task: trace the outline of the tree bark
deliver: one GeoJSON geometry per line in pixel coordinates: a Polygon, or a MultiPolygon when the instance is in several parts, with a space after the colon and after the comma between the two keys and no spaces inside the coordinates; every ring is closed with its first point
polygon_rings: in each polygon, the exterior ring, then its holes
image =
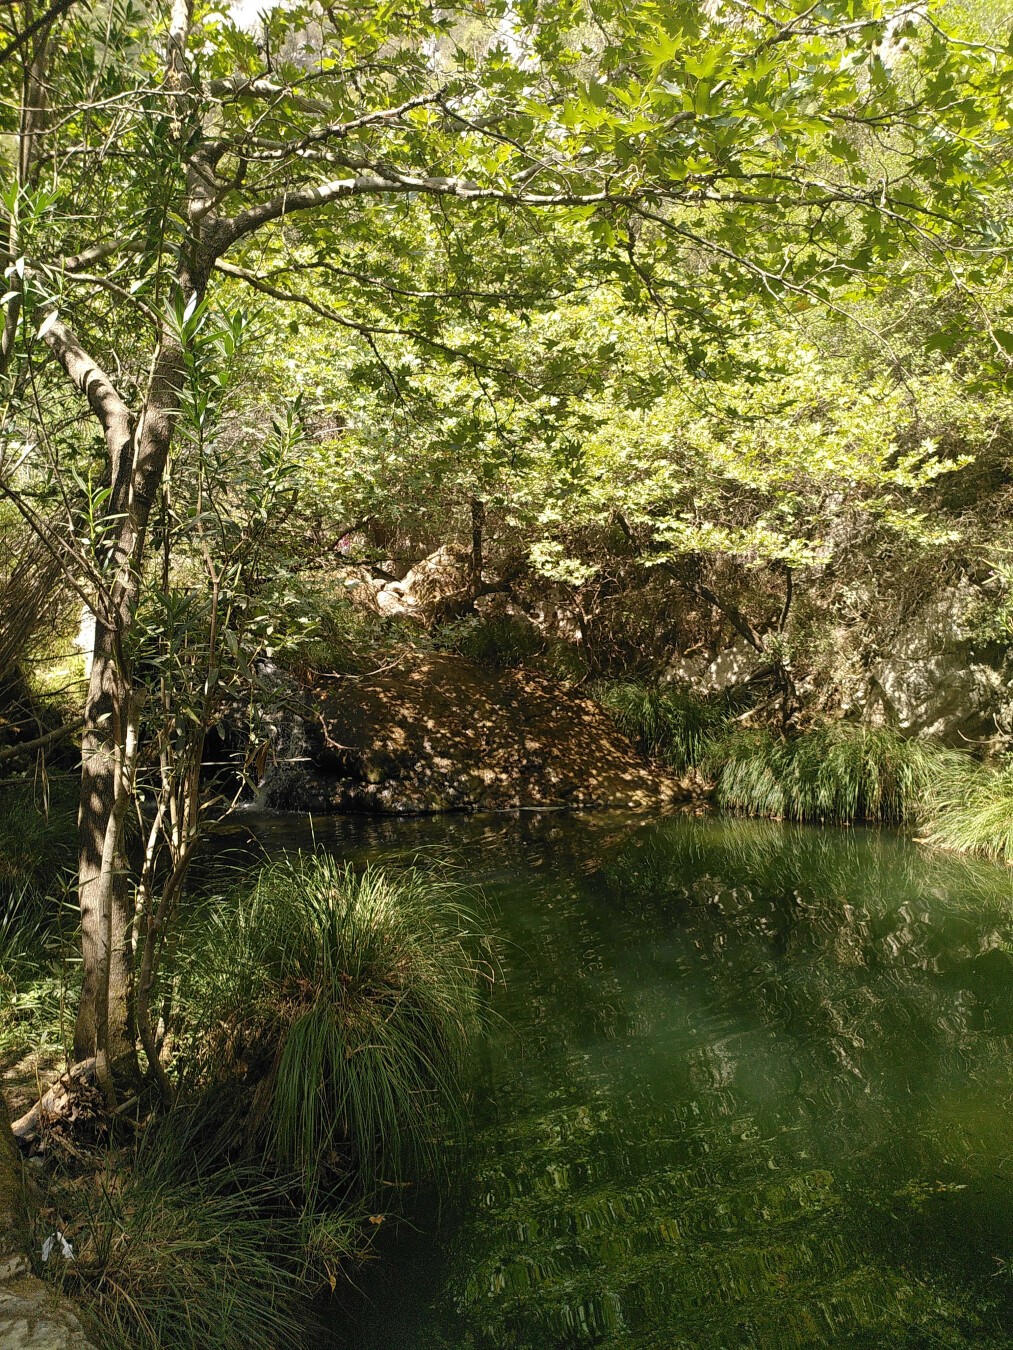
{"type": "Polygon", "coordinates": [[[112,550],[118,564],[109,599],[109,615],[97,614],[82,760],[79,878],[85,978],[74,1036],[75,1058],[96,1057],[103,1078],[106,1062],[114,1078],[135,1076],[133,906],[123,834],[136,748],[136,714],[132,676],[124,644],[132,628],[140,587],[145,542],[152,505],[168,459],[173,417],[178,409],[182,374],[182,354],[174,334],[164,331],[155,363],[146,407],[132,438],[127,470],[110,497],[109,522],[115,534],[112,550]]]}

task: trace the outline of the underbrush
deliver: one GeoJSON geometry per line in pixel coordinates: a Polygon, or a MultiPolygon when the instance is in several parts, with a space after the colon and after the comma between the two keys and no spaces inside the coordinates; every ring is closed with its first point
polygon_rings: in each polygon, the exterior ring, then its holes
{"type": "Polygon", "coordinates": [[[925,742],[906,738],[891,729],[836,722],[787,740],[766,730],[737,730],[711,748],[709,765],[716,778],[716,801],[724,808],[762,816],[803,821],[847,823],[855,821],[898,824],[914,822],[924,810],[937,774],[955,755],[925,742]]]}
{"type": "Polygon", "coordinates": [[[83,1305],[92,1341],[103,1350],[250,1350],[301,1346],[298,1305],[307,1297],[299,1275],[299,1218],[286,1203],[283,1189],[254,1174],[228,1170],[182,1179],[169,1175],[142,1151],[140,1155],[106,1154],[105,1167],[87,1186],[66,1177],[52,1187],[50,1199],[59,1208],[62,1231],[74,1257],[49,1262],[42,1272],[83,1305]]]}
{"type": "Polygon", "coordinates": [[[64,871],[74,865],[76,849],[76,812],[79,790],[76,776],[68,779],[57,779],[45,785],[37,785],[18,778],[0,779],[0,901],[16,897],[21,902],[30,898],[41,898],[56,885],[64,871]]]}
{"type": "Polygon", "coordinates": [[[437,648],[455,652],[481,665],[498,670],[510,669],[537,661],[544,653],[547,645],[544,637],[534,625],[519,615],[470,615],[442,626],[435,638],[437,648]]]}
{"type": "Polygon", "coordinates": [[[415,1178],[432,1173],[466,1094],[468,1056],[481,1024],[489,944],[479,908],[450,874],[434,870],[356,871],[323,854],[272,861],[253,881],[192,910],[176,959],[170,1037],[177,1096],[171,1110],[140,1122],[135,1143],[84,1157],[74,1146],[53,1179],[46,1222],[64,1231],[76,1255],[40,1271],[80,1297],[98,1346],[147,1350],[264,1350],[305,1344],[308,1297],[345,1279],[350,1265],[363,1257],[386,1210],[415,1178]]]}
{"type": "Polygon", "coordinates": [[[977,854],[1005,864],[1013,864],[1013,761],[996,765],[982,765],[965,756],[954,757],[934,779],[929,797],[925,837],[929,844],[957,852],[977,854]]]}
{"type": "Polygon", "coordinates": [[[274,656],[284,666],[299,671],[344,675],[360,675],[380,665],[406,648],[428,648],[432,642],[417,623],[376,613],[331,590],[306,600],[307,613],[289,621],[290,632],[287,638],[280,642],[274,656]]]}
{"type": "Polygon", "coordinates": [[[22,1058],[26,1050],[41,1058],[64,1049],[69,1027],[68,1006],[73,1006],[78,970],[67,958],[70,948],[76,947],[77,915],[69,896],[68,881],[77,841],[71,784],[56,783],[49,801],[39,801],[31,784],[13,779],[0,782],[0,1061],[9,1062],[22,1058]]]}
{"type": "Polygon", "coordinates": [[[602,682],[592,685],[591,694],[610,714],[618,727],[646,757],[659,760],[678,772],[702,765],[711,755],[728,722],[731,710],[727,698],[705,698],[690,691],[673,687],[659,687],[630,681],[602,682]]]}

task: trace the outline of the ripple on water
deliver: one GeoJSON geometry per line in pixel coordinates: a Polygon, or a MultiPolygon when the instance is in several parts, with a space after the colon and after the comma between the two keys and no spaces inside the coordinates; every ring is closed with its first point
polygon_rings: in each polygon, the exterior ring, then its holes
{"type": "Polygon", "coordinates": [[[368,1279],[353,1325],[325,1343],[367,1350],[543,1350],[591,1346],[614,1350],[677,1350],[681,1347],[1002,1346],[1012,1345],[1013,1177],[1009,1107],[1013,1088],[1013,886],[1006,872],[938,857],[885,832],[806,830],[733,820],[643,822],[599,817],[408,823],[377,841],[363,825],[332,825],[334,843],[351,855],[407,856],[447,838],[488,890],[502,936],[503,981],[495,989],[492,1043],[475,1089],[476,1109],[454,1165],[463,1179],[453,1200],[431,1210],[426,1200],[368,1279]]]}

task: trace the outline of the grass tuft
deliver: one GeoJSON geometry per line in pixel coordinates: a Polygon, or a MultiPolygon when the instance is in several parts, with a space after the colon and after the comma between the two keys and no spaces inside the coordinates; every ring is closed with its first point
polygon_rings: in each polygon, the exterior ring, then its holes
{"type": "Polygon", "coordinates": [[[436,637],[436,647],[455,652],[485,667],[498,670],[512,669],[534,661],[546,650],[546,641],[534,624],[519,615],[494,614],[490,615],[471,615],[443,625],[436,637]]]}
{"type": "Polygon", "coordinates": [[[728,710],[725,700],[703,698],[689,691],[673,687],[664,688],[630,681],[604,682],[592,686],[592,695],[610,714],[618,727],[647,757],[663,761],[678,773],[700,764],[705,760],[727,720],[728,710]]]}
{"type": "Polygon", "coordinates": [[[722,807],[751,814],[792,820],[846,823],[856,821],[899,824],[911,822],[922,811],[940,767],[952,756],[924,742],[905,739],[893,730],[838,722],[816,729],[792,739],[779,738],[766,731],[737,731],[712,752],[715,765],[719,765],[716,797],[722,807]]]}
{"type": "Polygon", "coordinates": [[[44,1268],[45,1275],[83,1303],[92,1337],[101,1350],[167,1350],[273,1350],[302,1345],[295,1305],[300,1300],[298,1216],[286,1216],[283,1195],[278,1186],[247,1180],[230,1171],[187,1182],[174,1181],[144,1167],[142,1160],[135,1168],[110,1168],[99,1187],[68,1187],[61,1198],[66,1235],[74,1250],[74,1259],[44,1268]]]}
{"type": "Polygon", "coordinates": [[[183,1021],[195,1030],[182,1056],[194,1060],[206,1081],[240,1073],[257,1086],[248,1128],[280,1165],[296,1171],[312,1197],[326,1174],[351,1176],[365,1188],[432,1159],[439,1120],[459,1105],[465,1060],[480,1015],[480,923],[458,884],[414,868],[396,874],[371,867],[360,873],[323,854],[282,859],[263,870],[252,893],[210,911],[203,941],[182,980],[183,1021]]]}
{"type": "Polygon", "coordinates": [[[953,756],[935,777],[929,797],[926,843],[957,852],[977,854],[1005,864],[1013,864],[1013,762],[1008,761],[997,766],[982,765],[965,756],[953,756]]]}

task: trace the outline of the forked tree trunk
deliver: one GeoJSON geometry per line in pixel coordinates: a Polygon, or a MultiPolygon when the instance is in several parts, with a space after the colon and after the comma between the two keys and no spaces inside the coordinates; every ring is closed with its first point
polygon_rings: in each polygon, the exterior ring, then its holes
{"type": "Polygon", "coordinates": [[[109,1092],[115,1080],[137,1075],[133,987],[133,897],[124,837],[137,753],[139,708],[127,649],[140,591],[146,534],[152,505],[166,467],[173,419],[178,413],[183,359],[175,334],[163,331],[146,405],[135,429],[129,413],[102,372],[89,360],[58,322],[46,333],[47,342],[100,416],[110,453],[112,482],[106,517],[109,526],[108,593],[96,608],[95,638],[85,712],[79,828],[79,896],[81,908],[84,981],[74,1035],[75,1059],[95,1058],[100,1080],[109,1092]]]}

